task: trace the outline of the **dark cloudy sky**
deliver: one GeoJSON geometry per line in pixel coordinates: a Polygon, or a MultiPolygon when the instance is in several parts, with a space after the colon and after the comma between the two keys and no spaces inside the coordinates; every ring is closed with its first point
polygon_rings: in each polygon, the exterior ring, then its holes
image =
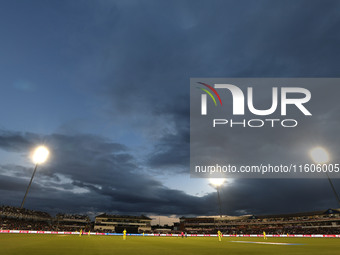
{"type": "MultiPolygon", "coordinates": [[[[25,205],[28,208],[51,212],[96,213],[100,212],[130,214],[167,215],[207,215],[218,214],[216,194],[205,179],[189,179],[189,91],[190,77],[340,77],[340,24],[340,1],[319,0],[255,1],[133,1],[102,0],[98,1],[34,1],[1,0],[0,5],[0,89],[0,204],[19,206],[34,167],[29,157],[35,146],[43,143],[52,150],[48,162],[39,168],[25,205]]],[[[221,191],[224,214],[262,214],[320,210],[338,206],[327,181],[323,179],[305,180],[242,180],[229,180],[221,191]]],[[[335,187],[340,191],[340,181],[334,180],[335,187]]]]}

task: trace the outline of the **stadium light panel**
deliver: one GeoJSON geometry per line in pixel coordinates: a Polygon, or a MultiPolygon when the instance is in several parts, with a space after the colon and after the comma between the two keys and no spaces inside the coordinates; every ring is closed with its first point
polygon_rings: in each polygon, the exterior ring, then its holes
{"type": "Polygon", "coordinates": [[[328,153],[324,148],[320,147],[315,147],[310,151],[310,155],[313,161],[318,164],[324,164],[328,162],[330,158],[328,153]]]}
{"type": "Polygon", "coordinates": [[[210,184],[215,187],[217,188],[223,185],[226,181],[226,179],[224,178],[212,178],[210,179],[209,180],[210,184]]]}
{"type": "Polygon", "coordinates": [[[40,146],[34,151],[33,158],[33,162],[37,164],[39,164],[44,163],[47,159],[49,154],[49,150],[45,147],[44,146],[40,146]]]}

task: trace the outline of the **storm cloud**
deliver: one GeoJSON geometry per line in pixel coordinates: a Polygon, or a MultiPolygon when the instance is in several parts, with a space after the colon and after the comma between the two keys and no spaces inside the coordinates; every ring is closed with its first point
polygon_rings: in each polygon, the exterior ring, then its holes
{"type": "MultiPolygon", "coordinates": [[[[217,208],[216,194],[212,193],[199,197],[188,195],[181,191],[167,188],[159,181],[142,171],[137,161],[126,147],[99,136],[87,135],[70,136],[57,134],[53,134],[43,137],[51,150],[52,158],[44,165],[38,166],[39,168],[26,203],[27,208],[34,208],[55,213],[61,210],[69,212],[88,213],[109,212],[114,213],[178,215],[197,215],[216,214],[217,208]]],[[[247,213],[252,214],[267,212],[288,212],[293,209],[307,209],[312,210],[326,207],[335,203],[326,180],[234,180],[226,185],[221,192],[224,213],[235,214],[247,213]]],[[[1,201],[6,204],[19,205],[33,169],[19,165],[1,165],[1,186],[1,201]]],[[[7,140],[7,145],[1,149],[10,150],[16,146],[18,138],[33,147],[39,140],[38,135],[15,133],[11,134],[7,133],[0,135],[0,141],[7,140]]],[[[24,153],[24,149],[20,152],[24,153]]]]}

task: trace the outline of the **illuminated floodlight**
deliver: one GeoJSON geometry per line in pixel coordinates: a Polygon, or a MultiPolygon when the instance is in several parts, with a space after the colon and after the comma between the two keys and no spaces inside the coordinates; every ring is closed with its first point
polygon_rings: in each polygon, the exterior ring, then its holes
{"type": "Polygon", "coordinates": [[[214,187],[215,189],[216,187],[218,199],[219,210],[219,214],[222,219],[222,208],[220,194],[219,189],[226,181],[226,179],[224,178],[213,178],[209,179],[209,181],[210,185],[214,187]]]}
{"type": "Polygon", "coordinates": [[[329,155],[329,153],[322,147],[315,147],[310,151],[310,155],[313,161],[318,164],[324,164],[328,162],[330,158],[329,155]]]}
{"type": "MultiPolygon", "coordinates": [[[[327,150],[322,147],[319,146],[314,148],[310,151],[310,155],[313,161],[318,164],[324,164],[330,161],[330,157],[328,152],[327,151],[327,150]]],[[[326,175],[335,197],[336,198],[339,205],[340,205],[340,199],[338,194],[334,186],[332,181],[327,172],[325,172],[326,175]]]]}
{"type": "Polygon", "coordinates": [[[31,178],[27,188],[23,199],[20,208],[22,209],[23,207],[28,193],[34,177],[38,167],[38,164],[44,163],[47,159],[49,154],[49,150],[44,146],[40,146],[38,147],[37,147],[33,154],[33,162],[35,163],[35,167],[31,178]]]}
{"type": "Polygon", "coordinates": [[[45,147],[43,146],[39,146],[34,152],[33,157],[33,161],[35,164],[39,164],[44,163],[47,159],[49,154],[49,150],[45,147]]]}
{"type": "Polygon", "coordinates": [[[224,178],[212,178],[210,179],[209,180],[210,183],[213,187],[217,188],[223,185],[226,181],[226,179],[224,178]]]}

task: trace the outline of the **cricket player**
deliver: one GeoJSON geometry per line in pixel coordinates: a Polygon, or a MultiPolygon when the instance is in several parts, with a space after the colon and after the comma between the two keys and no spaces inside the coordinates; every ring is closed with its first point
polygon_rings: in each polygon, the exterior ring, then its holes
{"type": "Polygon", "coordinates": [[[218,235],[219,241],[223,240],[222,239],[222,234],[220,230],[219,229],[217,233],[218,235]]]}
{"type": "Polygon", "coordinates": [[[263,231],[263,235],[264,239],[267,239],[265,231],[263,231]]]}
{"type": "Polygon", "coordinates": [[[126,229],[124,229],[123,234],[123,240],[126,240],[126,233],[127,233],[126,229]]]}

